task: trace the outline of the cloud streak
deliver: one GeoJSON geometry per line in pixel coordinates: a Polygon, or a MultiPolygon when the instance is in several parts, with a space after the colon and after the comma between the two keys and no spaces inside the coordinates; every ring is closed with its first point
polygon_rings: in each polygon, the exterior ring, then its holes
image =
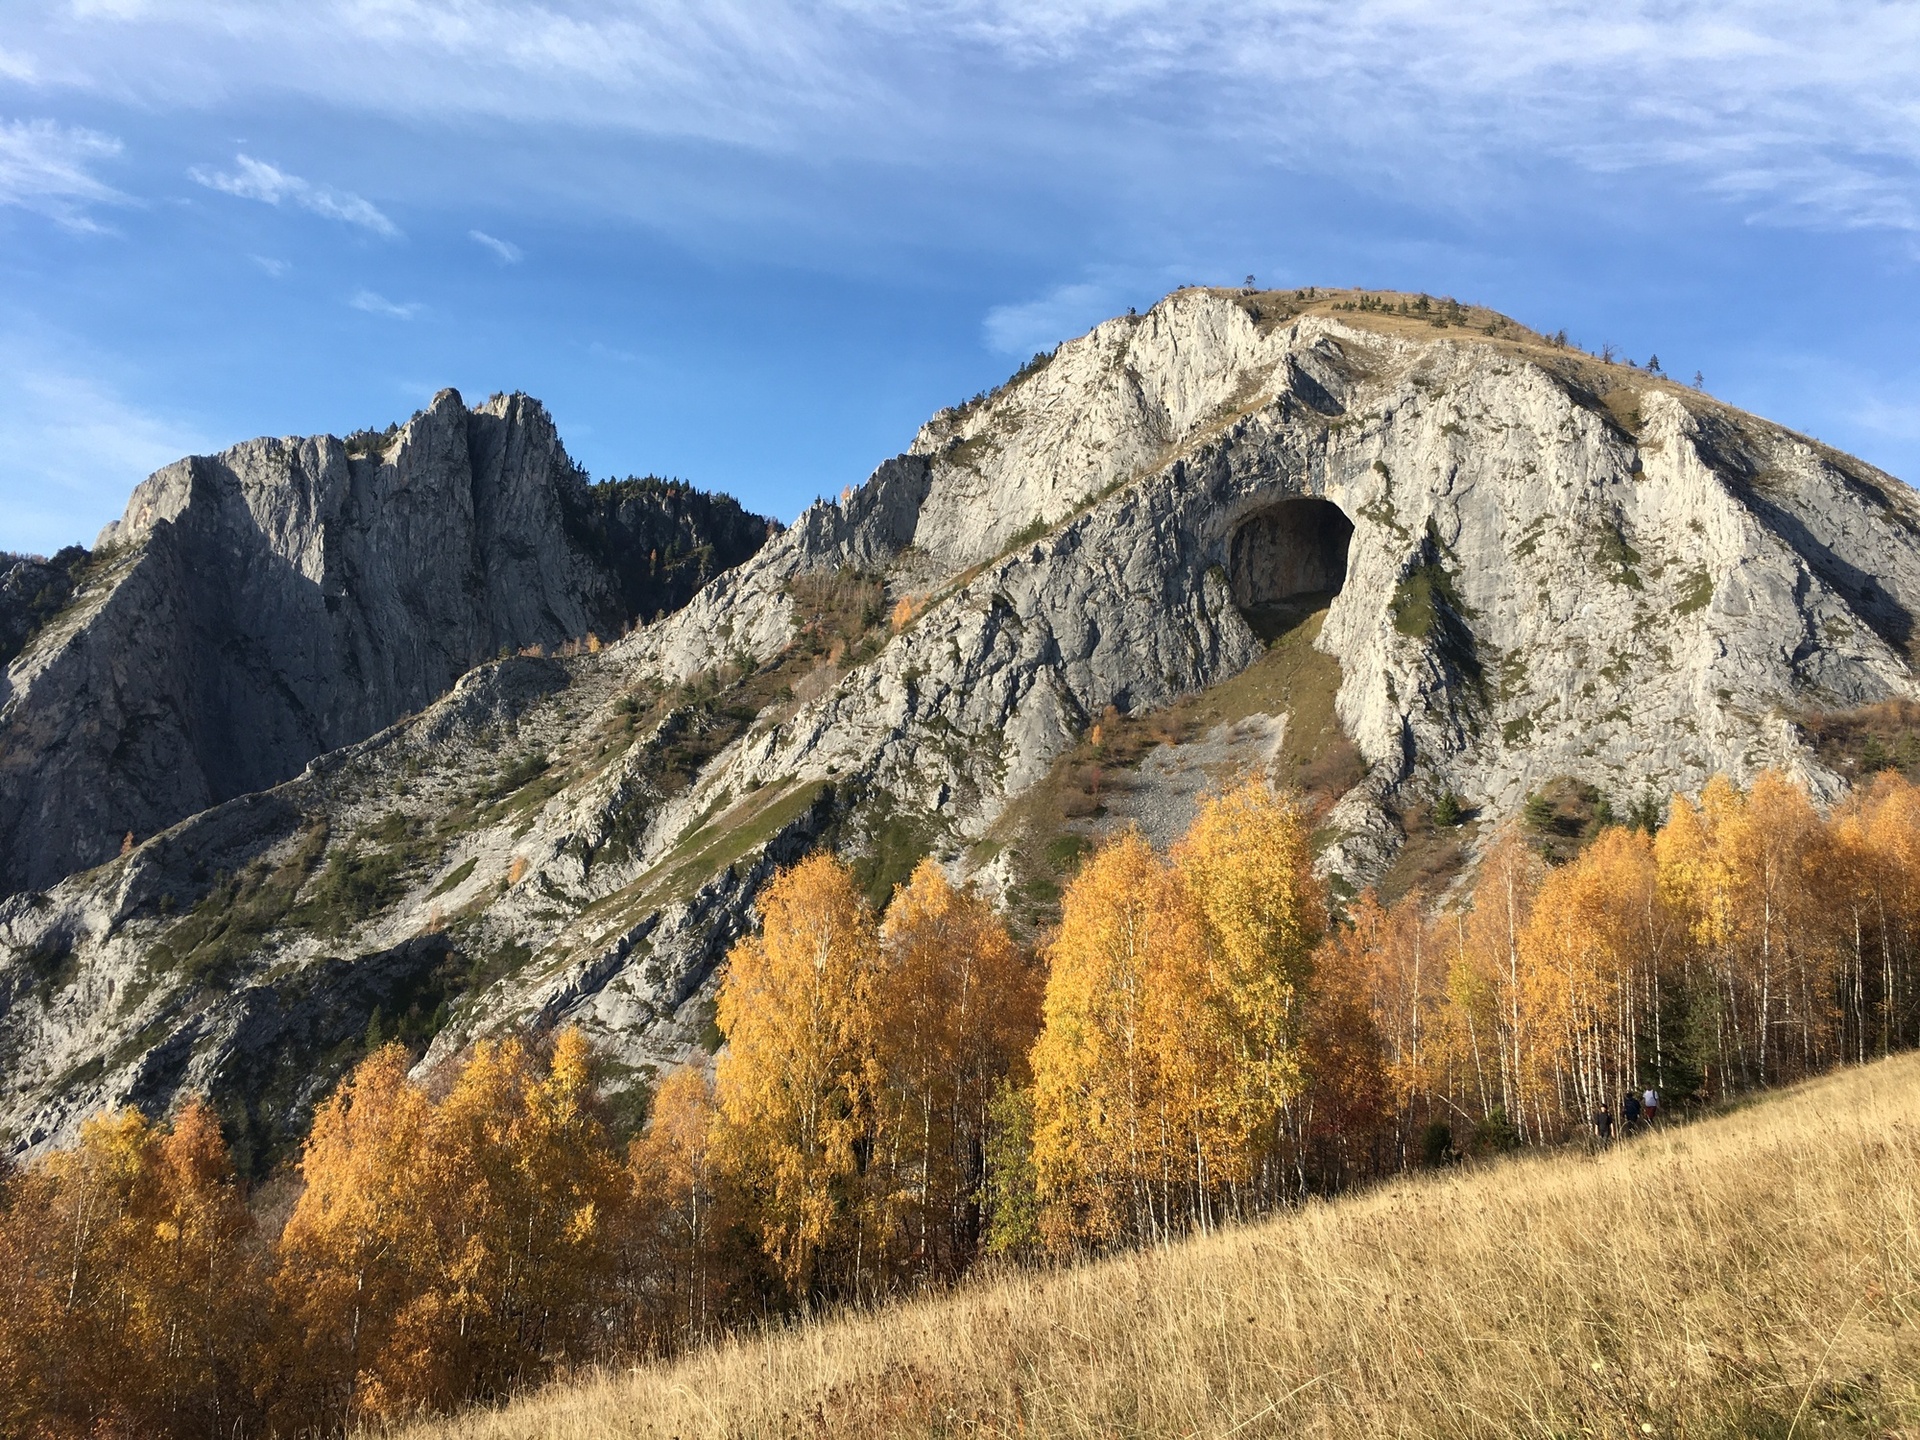
{"type": "Polygon", "coordinates": [[[1022,359],[1080,333],[1110,316],[1117,304],[1115,288],[1100,283],[1084,282],[1059,286],[1035,300],[998,305],[989,310],[982,324],[982,339],[990,350],[1022,359]]]}
{"type": "Polygon", "coordinates": [[[297,93],[328,104],[445,120],[463,116],[713,140],[776,152],[934,161],[927,151],[998,152],[1039,169],[1075,152],[1123,152],[1133,127],[1223,144],[1289,165],[1441,197],[1457,194],[1461,181],[1541,161],[1597,172],[1667,170],[1712,188],[1770,223],[1913,228],[1920,194],[1920,7],[1855,0],[1811,8],[1792,0],[1496,0],[1470,6],[1398,0],[609,0],[467,0],[456,7],[411,0],[211,0],[192,7],[109,7],[20,30],[17,60],[97,91],[145,85],[144,103],[190,94],[297,93]]]}
{"type": "Polygon", "coordinates": [[[209,448],[204,437],[185,424],[131,402],[97,374],[98,362],[55,338],[0,334],[0,385],[15,402],[0,408],[0,450],[9,461],[0,475],[0,548],[46,553],[91,534],[121,512],[131,487],[153,470],[182,456],[209,448]]]}
{"type": "Polygon", "coordinates": [[[471,239],[494,254],[503,264],[518,264],[523,259],[523,253],[518,246],[477,229],[473,229],[468,232],[471,239]]]}
{"type": "Polygon", "coordinates": [[[102,227],[88,214],[89,206],[126,204],[129,198],[96,177],[91,167],[119,156],[123,148],[119,139],[83,128],[61,126],[47,119],[0,124],[0,203],[31,210],[75,231],[99,231],[102,227]]]}
{"type": "Polygon", "coordinates": [[[369,314],[397,320],[409,321],[415,318],[424,307],[416,302],[396,303],[371,290],[361,288],[347,301],[351,307],[369,314]]]}
{"type": "Polygon", "coordinates": [[[377,207],[360,196],[313,183],[243,153],[236,156],[235,169],[222,172],[199,166],[190,168],[189,176],[201,185],[226,194],[279,207],[286,202],[321,217],[357,226],[387,238],[396,238],[401,232],[377,207]]]}

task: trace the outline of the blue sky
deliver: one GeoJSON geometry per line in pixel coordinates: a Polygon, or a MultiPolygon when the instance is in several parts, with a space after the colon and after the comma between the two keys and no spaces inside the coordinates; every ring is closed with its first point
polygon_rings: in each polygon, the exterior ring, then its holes
{"type": "Polygon", "coordinates": [[[996,383],[1030,353],[1184,282],[1365,285],[1451,294],[1706,381],[1716,394],[1920,479],[1920,5],[1772,0],[1493,0],[1474,6],[1393,0],[810,0],[598,0],[293,0],[0,0],[0,549],[45,551],[91,537],[152,467],[257,434],[340,433],[405,417],[441,386],[539,395],[593,474],[674,473],[785,519],[902,448],[932,410],[996,383]]]}

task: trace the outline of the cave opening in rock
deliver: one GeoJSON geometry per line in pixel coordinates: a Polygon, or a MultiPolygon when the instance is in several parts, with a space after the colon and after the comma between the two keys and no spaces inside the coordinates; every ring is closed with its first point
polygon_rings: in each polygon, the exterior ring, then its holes
{"type": "Polygon", "coordinates": [[[1257,632],[1270,641],[1325,608],[1344,585],[1352,523],[1336,504],[1316,496],[1287,499],[1247,517],[1235,532],[1230,543],[1230,579],[1234,602],[1257,632]]]}

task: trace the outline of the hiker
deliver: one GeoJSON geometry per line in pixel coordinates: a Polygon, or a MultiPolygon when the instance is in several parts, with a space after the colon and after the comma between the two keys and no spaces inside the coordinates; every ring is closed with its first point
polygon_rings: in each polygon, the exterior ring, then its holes
{"type": "Polygon", "coordinates": [[[1622,1111],[1623,1132],[1630,1134],[1637,1128],[1642,1118],[1642,1100],[1636,1093],[1628,1092],[1624,1097],[1622,1111]]]}
{"type": "Polygon", "coordinates": [[[1611,1109],[1603,1107],[1593,1112],[1592,1121],[1600,1140],[1605,1144],[1612,1140],[1614,1120],[1611,1109]]]}
{"type": "Polygon", "coordinates": [[[1649,1087],[1644,1093],[1642,1100],[1643,1111],[1645,1123],[1650,1129],[1657,1118],[1657,1113],[1659,1106],[1659,1096],[1657,1090],[1649,1087]]]}

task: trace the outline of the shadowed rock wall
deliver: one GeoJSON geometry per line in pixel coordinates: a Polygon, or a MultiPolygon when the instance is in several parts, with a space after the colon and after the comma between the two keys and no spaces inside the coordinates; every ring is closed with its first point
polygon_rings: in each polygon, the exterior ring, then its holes
{"type": "Polygon", "coordinates": [[[1341,590],[1346,576],[1348,547],[1355,528],[1336,504],[1316,497],[1286,501],[1253,515],[1235,532],[1231,546],[1231,576],[1234,602],[1244,610],[1308,594],[1330,594],[1341,590]]]}
{"type": "Polygon", "coordinates": [[[582,516],[628,516],[635,505],[612,503],[572,465],[544,408],[526,396],[499,396],[472,410],[448,389],[373,453],[353,454],[337,438],[263,439],[171,464],[137,487],[122,519],[103,530],[85,585],[33,635],[0,684],[0,893],[46,886],[202,809],[293,777],[314,757],[365,737],[442,696],[471,666],[505,652],[618,630],[647,601],[682,601],[694,578],[663,575],[652,589],[630,570],[622,540],[661,537],[706,554],[698,568],[710,573],[754,553],[770,524],[733,509],[716,545],[686,525],[583,527],[582,516]]]}

